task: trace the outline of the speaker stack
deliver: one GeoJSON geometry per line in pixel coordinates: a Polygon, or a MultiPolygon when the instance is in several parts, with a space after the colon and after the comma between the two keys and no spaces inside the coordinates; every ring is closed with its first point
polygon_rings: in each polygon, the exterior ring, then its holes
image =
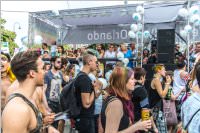
{"type": "MultiPolygon", "coordinates": [[[[174,59],[175,55],[174,56],[175,39],[175,29],[159,29],[157,32],[157,41],[151,42],[152,44],[152,48],[156,46],[157,48],[157,63],[159,63],[164,64],[167,71],[169,70],[174,71],[175,67],[174,63],[174,59]]],[[[150,87],[151,80],[153,77],[153,72],[152,67],[155,65],[153,64],[145,64],[147,65],[143,65],[143,67],[147,72],[145,86],[148,91],[150,87]]]]}
{"type": "Polygon", "coordinates": [[[157,47],[158,57],[157,59],[158,63],[172,63],[173,65],[174,61],[174,54],[175,38],[175,29],[159,29],[157,32],[157,44],[158,42],[157,47]]]}

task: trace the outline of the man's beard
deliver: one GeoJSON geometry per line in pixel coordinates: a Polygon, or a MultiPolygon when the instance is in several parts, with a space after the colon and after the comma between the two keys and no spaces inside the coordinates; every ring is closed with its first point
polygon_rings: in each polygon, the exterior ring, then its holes
{"type": "Polygon", "coordinates": [[[61,67],[58,67],[54,65],[54,69],[57,70],[61,70],[61,67]]]}

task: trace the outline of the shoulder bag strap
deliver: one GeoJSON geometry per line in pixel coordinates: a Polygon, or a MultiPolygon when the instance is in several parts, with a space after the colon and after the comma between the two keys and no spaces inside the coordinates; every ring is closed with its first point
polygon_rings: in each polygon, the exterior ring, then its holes
{"type": "Polygon", "coordinates": [[[199,108],[193,115],[189,121],[186,125],[184,129],[186,130],[194,117],[200,110],[199,108]]]}

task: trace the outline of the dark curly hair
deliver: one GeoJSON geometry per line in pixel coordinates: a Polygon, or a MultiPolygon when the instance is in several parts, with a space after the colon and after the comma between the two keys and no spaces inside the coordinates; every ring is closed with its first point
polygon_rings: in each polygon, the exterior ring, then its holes
{"type": "Polygon", "coordinates": [[[37,73],[37,63],[36,63],[39,57],[40,57],[40,53],[39,55],[38,51],[23,51],[25,52],[20,52],[15,55],[11,62],[11,69],[14,74],[19,82],[20,82],[24,81],[27,77],[27,73],[28,74],[30,70],[35,70],[37,73]]]}

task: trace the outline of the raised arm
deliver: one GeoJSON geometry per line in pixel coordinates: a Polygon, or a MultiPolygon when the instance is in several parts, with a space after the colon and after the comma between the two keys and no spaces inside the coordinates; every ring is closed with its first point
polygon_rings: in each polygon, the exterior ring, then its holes
{"type": "Polygon", "coordinates": [[[165,84],[164,89],[163,89],[160,81],[158,80],[160,79],[155,78],[153,82],[153,85],[155,89],[156,89],[158,93],[161,98],[165,98],[165,97],[167,93],[171,82],[171,78],[169,76],[165,77],[167,78],[167,80],[165,84]]]}

